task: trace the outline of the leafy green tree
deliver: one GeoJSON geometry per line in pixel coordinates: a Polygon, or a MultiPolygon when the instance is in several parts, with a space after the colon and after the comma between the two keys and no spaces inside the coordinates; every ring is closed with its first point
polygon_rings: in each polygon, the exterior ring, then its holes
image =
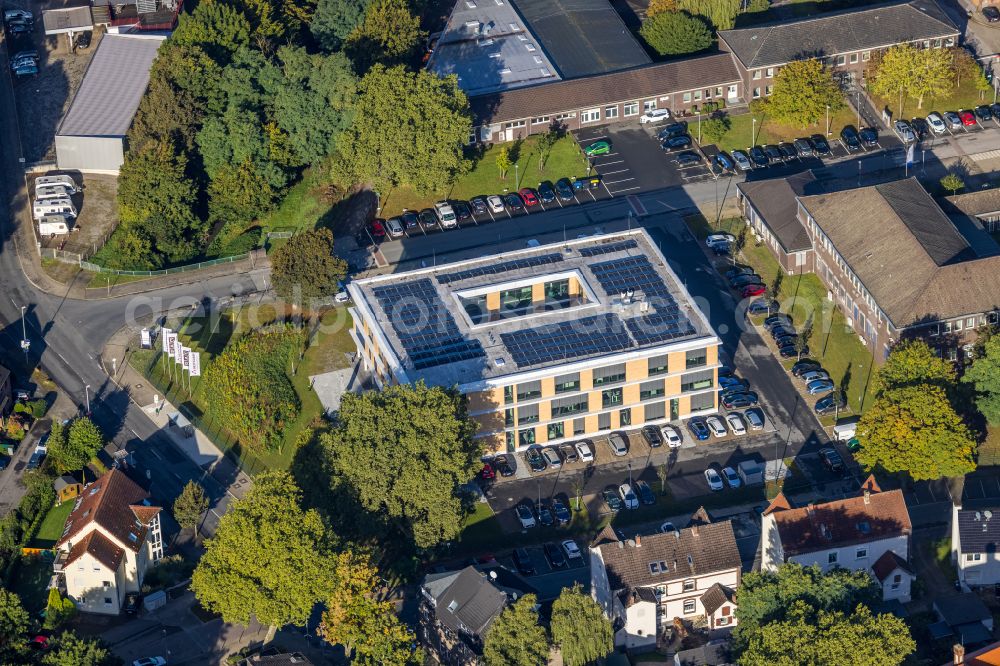
{"type": "Polygon", "coordinates": [[[289,325],[254,331],[231,344],[206,367],[204,377],[206,395],[212,396],[207,412],[217,424],[236,437],[242,446],[258,451],[275,448],[279,445],[287,425],[297,418],[300,406],[298,396],[288,374],[290,362],[299,354],[302,346],[301,332],[289,325]]]}
{"type": "Polygon", "coordinates": [[[243,498],[235,501],[220,520],[215,535],[206,542],[206,550],[192,576],[191,588],[202,605],[210,611],[220,613],[224,621],[246,625],[252,616],[273,628],[291,623],[301,625],[307,620],[315,604],[328,598],[334,588],[331,558],[328,553],[328,538],[321,518],[315,510],[303,511],[300,505],[301,491],[286,471],[270,471],[256,477],[250,490],[243,498]]]}
{"type": "Polygon", "coordinates": [[[995,425],[1000,423],[1000,336],[992,335],[984,343],[982,355],[973,362],[971,366],[967,368],[962,378],[963,382],[969,384],[974,388],[976,406],[990,424],[995,425]]]}
{"type": "MultiPolygon", "coordinates": [[[[20,598],[16,593],[0,587],[0,657],[13,663],[18,663],[17,659],[24,655],[25,635],[28,631],[30,624],[30,616],[23,606],[20,598]]],[[[4,520],[14,514],[12,512],[4,516],[4,520]]]]}
{"type": "Polygon", "coordinates": [[[740,11],[742,0],[677,0],[677,8],[690,14],[704,17],[715,30],[726,30],[734,27],[736,17],[740,11]]]}
{"type": "Polygon", "coordinates": [[[199,47],[212,56],[217,63],[225,65],[239,48],[250,45],[252,28],[246,16],[230,4],[219,2],[200,2],[190,14],[182,13],[177,28],[171,35],[171,43],[181,45],[199,47]]]}
{"type": "Polygon", "coordinates": [[[797,600],[791,605],[784,619],[763,625],[750,639],[746,649],[740,657],[739,664],[749,666],[795,666],[806,663],[817,666],[838,666],[845,663],[884,666],[896,666],[903,663],[916,647],[905,621],[889,613],[875,615],[866,605],[859,605],[850,613],[813,609],[805,601],[797,600]]]}
{"type": "Polygon", "coordinates": [[[880,467],[891,473],[906,472],[917,481],[964,475],[975,470],[976,443],[970,431],[952,406],[942,388],[927,383],[882,391],[858,422],[858,437],[863,447],[855,454],[856,460],[868,469],[880,467]]]}
{"type": "Polygon", "coordinates": [[[939,181],[942,187],[949,191],[949,193],[953,195],[958,191],[965,187],[964,180],[956,173],[949,173],[942,177],[939,181]]]}
{"type": "Polygon", "coordinates": [[[88,417],[79,417],[72,422],[67,432],[64,432],[62,425],[54,423],[50,435],[48,446],[48,455],[54,462],[59,473],[73,472],[81,469],[94,458],[104,445],[104,438],[94,423],[88,417]]]}
{"type": "Polygon", "coordinates": [[[402,67],[387,68],[376,64],[359,83],[359,95],[353,123],[337,143],[333,171],[335,177],[345,184],[370,182],[383,192],[407,184],[424,193],[443,189],[468,168],[463,153],[463,146],[468,140],[471,124],[468,100],[458,86],[456,76],[441,78],[427,71],[411,72],[402,67]]]}
{"type": "Polygon", "coordinates": [[[676,12],[678,9],[677,4],[677,0],[651,0],[648,5],[646,11],[646,16],[651,17],[657,14],[667,12],[676,12]]]}
{"type": "Polygon", "coordinates": [[[209,501],[202,486],[194,480],[189,480],[175,500],[173,506],[173,515],[178,524],[185,529],[195,530],[200,522],[201,516],[208,508],[209,501]]]}
{"type": "Polygon", "coordinates": [[[921,340],[906,340],[895,346],[883,365],[878,369],[875,379],[876,391],[882,391],[911,386],[929,384],[939,387],[947,391],[954,387],[956,380],[955,368],[950,363],[936,356],[927,344],[921,340]]]}
{"type": "MultiPolygon", "coordinates": [[[[233,4],[250,22],[252,39],[256,42],[270,45],[284,41],[289,35],[300,27],[300,18],[292,11],[288,11],[294,8],[294,2],[287,0],[236,0],[233,4]]],[[[310,6],[315,8],[315,0],[309,2],[301,2],[306,12],[310,6]]]]}
{"type": "Polygon", "coordinates": [[[335,568],[336,587],[327,602],[318,634],[330,643],[344,645],[349,654],[353,648],[355,663],[373,666],[416,666],[423,663],[422,654],[413,648],[415,641],[414,635],[396,616],[393,602],[378,600],[379,572],[366,561],[349,552],[338,554],[335,568]]]}
{"type": "Polygon", "coordinates": [[[831,112],[839,110],[844,104],[842,92],[830,73],[817,58],[794,61],[782,67],[776,77],[772,94],[765,101],[765,109],[775,119],[786,124],[795,124],[804,128],[808,125],[815,125],[826,115],[828,105],[831,112]]]}
{"type": "Polygon", "coordinates": [[[117,666],[123,663],[106,648],[98,638],[82,638],[72,631],[67,631],[50,640],[51,648],[42,658],[41,663],[47,666],[117,666]]]}
{"type": "Polygon", "coordinates": [[[68,597],[63,597],[57,588],[50,588],[46,611],[44,625],[46,629],[55,629],[59,627],[76,613],[76,608],[73,602],[68,597]]]}
{"type": "Polygon", "coordinates": [[[538,170],[541,172],[553,148],[560,138],[560,133],[554,130],[550,130],[538,136],[536,143],[537,148],[539,152],[539,159],[538,170]]]}
{"type": "Polygon", "coordinates": [[[553,603],[551,621],[552,640],[560,649],[563,661],[566,666],[584,666],[601,660],[614,650],[614,632],[610,621],[605,615],[601,607],[588,595],[583,593],[580,585],[576,584],[571,588],[564,588],[557,600],[553,603]]]}
{"type": "Polygon", "coordinates": [[[680,55],[694,53],[708,49],[711,45],[713,40],[712,32],[703,19],[685,12],[662,12],[646,19],[640,29],[640,35],[659,55],[680,55]]]}
{"type": "Polygon", "coordinates": [[[935,97],[946,93],[954,84],[951,52],[943,49],[919,49],[910,44],[901,44],[889,48],[880,57],[870,84],[872,91],[883,96],[899,96],[899,114],[903,115],[903,95],[908,95],[916,98],[921,109],[925,96],[935,97]]]}
{"type": "Polygon", "coordinates": [[[334,240],[331,232],[325,228],[297,234],[272,254],[272,284],[277,294],[286,300],[295,301],[301,298],[327,298],[336,293],[338,289],[338,282],[344,278],[347,272],[347,263],[342,259],[334,255],[334,240]]]}
{"type": "Polygon", "coordinates": [[[339,51],[353,31],[361,24],[370,0],[319,0],[314,15],[310,24],[310,30],[317,41],[326,51],[339,51]]]}
{"type": "Polygon", "coordinates": [[[497,151],[495,162],[500,175],[501,180],[505,180],[508,172],[512,165],[512,161],[510,156],[509,149],[506,145],[501,145],[497,151]]]}
{"type": "Polygon", "coordinates": [[[709,141],[714,143],[723,139],[729,131],[731,126],[731,121],[728,115],[723,114],[708,119],[702,122],[701,133],[703,137],[709,141]]]}
{"type": "Polygon", "coordinates": [[[548,638],[544,628],[540,626],[538,614],[535,608],[537,597],[533,594],[527,594],[503,610],[491,626],[484,642],[483,655],[487,666],[536,666],[547,663],[549,651],[548,638]]]}
{"type": "Polygon", "coordinates": [[[873,578],[864,570],[855,571],[836,568],[825,574],[818,566],[806,567],[790,563],[781,566],[775,571],[757,571],[748,573],[743,577],[739,592],[740,596],[736,616],[738,623],[732,636],[738,651],[742,651],[754,636],[758,635],[766,625],[788,619],[789,608],[800,601],[817,611],[849,612],[860,604],[871,606],[880,599],[879,589],[873,578]]]}
{"type": "Polygon", "coordinates": [[[420,19],[411,12],[411,8],[407,0],[371,0],[366,9],[363,20],[348,37],[346,49],[354,61],[359,73],[364,73],[376,62],[389,66],[405,63],[413,54],[426,35],[420,28],[420,19]]]}
{"type": "Polygon", "coordinates": [[[467,417],[466,398],[455,391],[420,384],[413,386],[393,386],[380,392],[344,395],[339,413],[340,425],[322,439],[333,473],[352,487],[359,502],[365,509],[400,519],[418,547],[427,548],[457,536],[464,513],[458,487],[474,475],[481,452],[481,446],[472,439],[476,429],[467,417]]]}

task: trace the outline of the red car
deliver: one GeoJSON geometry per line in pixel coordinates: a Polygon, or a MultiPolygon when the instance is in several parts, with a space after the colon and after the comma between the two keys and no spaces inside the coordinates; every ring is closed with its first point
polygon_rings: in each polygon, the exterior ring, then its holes
{"type": "Polygon", "coordinates": [[[371,224],[369,228],[373,239],[377,241],[384,239],[386,235],[385,227],[382,219],[376,218],[371,224]]]}
{"type": "Polygon", "coordinates": [[[495,472],[493,468],[489,463],[485,463],[480,473],[480,478],[484,480],[493,480],[495,477],[495,472]]]}
{"type": "Polygon", "coordinates": [[[766,287],[761,284],[751,284],[744,287],[741,293],[743,298],[753,297],[761,295],[766,292],[766,287]]]}
{"type": "Polygon", "coordinates": [[[535,192],[529,188],[523,188],[518,192],[522,198],[526,207],[533,207],[539,204],[539,200],[535,192]]]}
{"type": "Polygon", "coordinates": [[[959,115],[963,125],[968,126],[973,126],[977,125],[975,117],[973,113],[968,111],[960,111],[959,115]]]}

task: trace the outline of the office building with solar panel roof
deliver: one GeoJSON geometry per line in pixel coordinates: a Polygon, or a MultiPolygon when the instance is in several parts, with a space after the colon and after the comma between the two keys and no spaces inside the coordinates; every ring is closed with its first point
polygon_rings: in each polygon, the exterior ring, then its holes
{"type": "Polygon", "coordinates": [[[412,271],[357,280],[348,286],[354,304],[352,336],[367,370],[380,386],[424,381],[427,385],[454,386],[469,397],[469,410],[489,451],[520,450],[532,445],[564,441],[717,411],[718,336],[646,232],[640,229],[557,243],[412,271]]]}

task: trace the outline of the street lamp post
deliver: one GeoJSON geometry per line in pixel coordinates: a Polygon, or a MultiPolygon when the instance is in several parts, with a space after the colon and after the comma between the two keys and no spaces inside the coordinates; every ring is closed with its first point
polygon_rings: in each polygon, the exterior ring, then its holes
{"type": "Polygon", "coordinates": [[[752,128],[751,143],[750,145],[752,148],[755,144],[756,135],[755,128],[756,121],[755,117],[752,117],[752,128]]]}
{"type": "Polygon", "coordinates": [[[26,360],[27,361],[28,350],[30,346],[30,342],[27,338],[26,331],[26,320],[25,318],[26,306],[22,305],[21,308],[22,329],[22,335],[21,346],[24,352],[26,360]]]}
{"type": "Polygon", "coordinates": [[[859,167],[858,176],[858,187],[861,187],[862,175],[862,160],[858,159],[858,169],[859,167]]]}
{"type": "Polygon", "coordinates": [[[859,130],[861,127],[861,122],[860,99],[860,90],[858,90],[856,94],[856,108],[858,116],[858,120],[857,121],[859,130]]]}
{"type": "Polygon", "coordinates": [[[826,136],[830,136],[831,132],[830,131],[830,119],[829,115],[830,109],[829,103],[826,107],[826,136]]]}
{"type": "Polygon", "coordinates": [[[89,416],[91,413],[89,397],[89,391],[90,385],[86,385],[85,388],[86,411],[86,414],[89,416]]]}
{"type": "Polygon", "coordinates": [[[515,165],[515,189],[517,189],[519,185],[519,166],[516,162],[515,165]]]}

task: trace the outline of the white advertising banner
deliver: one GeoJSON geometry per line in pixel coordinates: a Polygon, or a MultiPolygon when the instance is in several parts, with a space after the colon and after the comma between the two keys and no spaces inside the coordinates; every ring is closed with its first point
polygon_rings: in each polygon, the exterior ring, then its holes
{"type": "Polygon", "coordinates": [[[182,360],[181,364],[183,369],[188,370],[190,367],[190,356],[191,352],[190,348],[182,347],[182,360]]]}
{"type": "Polygon", "coordinates": [[[193,377],[194,376],[200,376],[200,352],[192,351],[190,355],[189,375],[193,377]]]}
{"type": "Polygon", "coordinates": [[[140,344],[143,349],[152,349],[153,339],[150,329],[146,328],[142,328],[140,332],[140,344]]]}
{"type": "Polygon", "coordinates": [[[164,335],[164,340],[165,350],[169,358],[174,358],[177,339],[177,333],[170,331],[164,335]]]}
{"type": "Polygon", "coordinates": [[[183,347],[182,343],[175,334],[174,339],[174,356],[175,362],[179,364],[182,363],[183,347]]]}

